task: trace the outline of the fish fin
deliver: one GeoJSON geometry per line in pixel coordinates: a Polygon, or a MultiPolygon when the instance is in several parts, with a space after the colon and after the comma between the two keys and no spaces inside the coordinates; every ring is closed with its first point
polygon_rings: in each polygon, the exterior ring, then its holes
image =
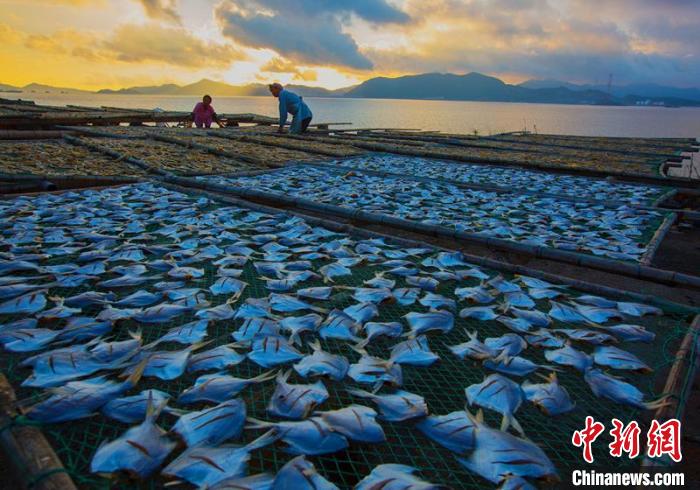
{"type": "Polygon", "coordinates": [[[377,396],[373,393],[369,392],[365,390],[359,389],[347,389],[346,392],[352,395],[363,398],[368,398],[372,399],[376,397],[377,396]]]}
{"type": "Polygon", "coordinates": [[[472,332],[467,332],[468,336],[470,339],[471,340],[477,340],[478,338],[478,332],[479,331],[475,330],[472,332]]]}
{"type": "Polygon", "coordinates": [[[191,345],[188,349],[191,353],[202,348],[212,343],[216,339],[212,339],[212,340],[198,342],[194,344],[191,345]]]}
{"type": "Polygon", "coordinates": [[[354,350],[361,349],[361,350],[365,350],[364,348],[367,346],[370,341],[370,338],[366,338],[364,339],[360,339],[360,341],[356,343],[355,348],[354,350]]]}
{"type": "Polygon", "coordinates": [[[280,370],[277,372],[276,379],[277,383],[287,383],[288,380],[292,372],[292,369],[288,369],[290,370],[284,371],[280,370]]]}
{"type": "Polygon", "coordinates": [[[317,338],[315,340],[307,342],[307,345],[311,347],[313,351],[322,351],[322,348],[320,343],[317,338]]]}
{"type": "Polygon", "coordinates": [[[189,413],[191,413],[189,411],[172,407],[167,407],[167,406],[163,408],[163,411],[172,415],[180,417],[189,413]]]}
{"type": "Polygon", "coordinates": [[[318,307],[311,307],[313,308],[309,308],[313,311],[324,314],[328,314],[329,310],[327,309],[322,308],[318,307]]]}
{"type": "Polygon", "coordinates": [[[564,368],[563,370],[562,368],[549,365],[539,365],[540,368],[549,370],[553,372],[564,372],[564,368]]]}
{"type": "Polygon", "coordinates": [[[269,445],[276,441],[279,437],[278,431],[276,428],[272,428],[256,439],[251,442],[245,446],[248,451],[252,451],[269,445]]]}
{"type": "Polygon", "coordinates": [[[128,331],[129,336],[134,339],[137,340],[142,340],[142,330],[143,329],[139,328],[134,332],[130,331],[128,331]]]}
{"type": "Polygon", "coordinates": [[[510,424],[521,436],[525,436],[525,433],[521,425],[517,420],[516,418],[511,416],[509,419],[510,424]]]}

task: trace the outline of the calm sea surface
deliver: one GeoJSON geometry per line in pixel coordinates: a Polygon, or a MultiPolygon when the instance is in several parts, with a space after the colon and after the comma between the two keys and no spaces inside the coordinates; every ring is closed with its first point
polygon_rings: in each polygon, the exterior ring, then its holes
{"type": "MultiPolygon", "coordinates": [[[[614,107],[568,105],[482,102],[433,101],[371,99],[309,98],[305,99],[312,109],[316,122],[351,122],[355,127],[410,128],[448,132],[488,134],[526,129],[539,132],[597,136],[686,137],[700,137],[700,108],[614,107]]],[[[0,93],[0,97],[32,99],[41,104],[62,105],[111,106],[152,109],[158,107],[168,110],[190,110],[199,99],[195,97],[179,96],[52,94],[31,93],[21,94],[0,93]]],[[[215,97],[213,104],[219,113],[253,113],[276,116],[276,105],[273,97],[215,97]]]]}

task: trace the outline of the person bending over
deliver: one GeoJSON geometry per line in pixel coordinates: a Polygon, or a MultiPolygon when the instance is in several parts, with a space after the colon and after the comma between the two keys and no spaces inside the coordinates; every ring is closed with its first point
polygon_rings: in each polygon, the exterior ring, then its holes
{"type": "Polygon", "coordinates": [[[302,97],[285,89],[280,83],[273,83],[268,86],[270,91],[273,96],[279,99],[279,132],[282,133],[288,117],[288,114],[292,114],[293,118],[290,127],[290,133],[295,134],[300,134],[306,131],[312,119],[313,115],[307,104],[304,102],[302,97]]]}
{"type": "Polygon", "coordinates": [[[212,99],[210,95],[205,95],[202,100],[202,102],[198,102],[193,109],[191,116],[197,128],[210,128],[212,123],[215,122],[221,127],[225,127],[224,123],[220,121],[212,105],[211,106],[212,99]]]}

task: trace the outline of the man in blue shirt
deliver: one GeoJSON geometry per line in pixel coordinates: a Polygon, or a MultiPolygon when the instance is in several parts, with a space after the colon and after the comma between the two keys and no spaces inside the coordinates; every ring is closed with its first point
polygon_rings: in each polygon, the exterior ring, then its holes
{"type": "Polygon", "coordinates": [[[288,113],[294,115],[290,127],[290,134],[300,134],[306,131],[312,119],[312,112],[303,100],[303,98],[292,92],[285,90],[283,86],[279,83],[274,83],[269,85],[269,89],[273,96],[279,99],[279,133],[284,132],[284,126],[288,117],[288,113]]]}

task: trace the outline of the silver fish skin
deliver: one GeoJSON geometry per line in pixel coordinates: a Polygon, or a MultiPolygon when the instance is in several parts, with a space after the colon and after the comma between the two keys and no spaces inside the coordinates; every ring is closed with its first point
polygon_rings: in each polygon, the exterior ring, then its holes
{"type": "Polygon", "coordinates": [[[401,365],[393,362],[363,354],[357,363],[351,364],[347,375],[358,383],[367,384],[373,384],[376,390],[384,384],[389,384],[397,386],[401,386],[403,382],[403,378],[401,365]]]}
{"type": "Polygon", "coordinates": [[[628,405],[640,409],[648,409],[656,407],[656,403],[646,403],[643,401],[644,395],[634,386],[626,382],[608,375],[596,368],[590,368],[584,372],[584,378],[595,395],[602,398],[606,398],[622,405],[628,405]]]}
{"type": "Polygon", "coordinates": [[[275,476],[268,473],[262,473],[244,477],[233,477],[222,480],[215,484],[208,487],[208,490],[272,490],[275,476]]]}
{"type": "Polygon", "coordinates": [[[226,276],[220,278],[211,285],[209,289],[213,295],[231,294],[237,299],[243,292],[248,285],[247,283],[230,276],[226,276]]]}
{"type": "Polygon", "coordinates": [[[495,299],[485,287],[481,286],[477,286],[473,287],[456,288],[454,294],[462,301],[467,301],[471,303],[486,304],[493,302],[495,299]]]}
{"type": "Polygon", "coordinates": [[[571,306],[551,300],[550,301],[551,308],[548,314],[553,319],[566,323],[589,323],[589,320],[584,316],[575,308],[571,306]]]}
{"type": "Polygon", "coordinates": [[[324,300],[329,299],[332,293],[333,289],[332,287],[311,287],[307,288],[296,290],[297,297],[298,296],[311,299],[324,300]]]}
{"type": "Polygon", "coordinates": [[[208,488],[226,479],[243,477],[247,474],[250,452],[265,447],[275,442],[278,438],[274,431],[269,431],[248,444],[243,446],[223,445],[217,447],[203,446],[190,447],[164,468],[161,474],[167,477],[184,480],[200,488],[208,488]]]}
{"type": "Polygon", "coordinates": [[[578,312],[591,322],[598,324],[605,323],[611,319],[618,319],[622,321],[623,317],[616,309],[597,307],[599,306],[585,305],[575,303],[572,303],[578,312]]]}
{"type": "Polygon", "coordinates": [[[396,489],[425,490],[447,490],[449,487],[426,482],[412,474],[419,470],[409,466],[398,464],[381,464],[376,467],[364,478],[356,485],[354,490],[396,489]]]}
{"type": "Polygon", "coordinates": [[[283,337],[269,336],[262,338],[253,339],[251,351],[247,355],[250,360],[265,368],[273,367],[297,361],[303,358],[303,355],[283,337]]]}
{"type": "Polygon", "coordinates": [[[204,320],[215,321],[229,320],[236,317],[237,311],[234,311],[230,304],[232,304],[228,301],[214,307],[200,310],[195,313],[196,317],[204,320]]]}
{"type": "Polygon", "coordinates": [[[188,360],[187,371],[192,372],[211,370],[221,370],[225,368],[239,364],[245,360],[245,355],[240,354],[234,349],[232,345],[222,345],[197,354],[192,354],[188,360]]]}
{"type": "Polygon", "coordinates": [[[381,273],[376,273],[374,279],[364,281],[365,285],[375,288],[386,288],[390,290],[394,288],[396,284],[395,280],[385,278],[383,273],[379,272],[381,273]]]}
{"type": "Polygon", "coordinates": [[[432,415],[425,418],[416,424],[416,428],[422,431],[425,435],[444,447],[458,454],[463,454],[474,449],[475,440],[474,430],[475,426],[473,422],[464,410],[460,410],[441,416],[432,415]]]}
{"type": "Polygon", "coordinates": [[[155,409],[151,407],[144,421],[139,425],[128,430],[121,436],[113,441],[101,445],[97,450],[91,462],[90,469],[92,473],[107,474],[112,474],[123,471],[142,479],[147,478],[162,464],[175,447],[176,443],[167,437],[167,433],[156,424],[156,420],[162,407],[155,409]]]}
{"type": "Polygon", "coordinates": [[[588,343],[592,345],[598,345],[616,343],[617,339],[609,334],[598,331],[578,329],[557,329],[555,332],[562,333],[572,340],[588,343]]]}
{"type": "Polygon", "coordinates": [[[174,342],[186,345],[196,344],[202,341],[207,335],[207,330],[208,322],[205,320],[197,320],[180,326],[172,328],[157,340],[156,343],[170,342],[174,342]]]}
{"type": "Polygon", "coordinates": [[[359,343],[361,340],[357,335],[360,325],[351,317],[341,310],[332,310],[326,319],[320,327],[318,331],[319,335],[322,339],[332,339],[347,340],[359,343]]]}
{"type": "Polygon", "coordinates": [[[393,338],[400,336],[403,330],[402,324],[398,322],[367,322],[362,327],[362,329],[365,333],[367,337],[356,345],[361,348],[364,347],[372,341],[372,339],[382,336],[393,338]]]}
{"type": "Polygon", "coordinates": [[[533,403],[540,411],[549,416],[557,416],[575,409],[575,405],[571,400],[567,390],[559,384],[555,373],[551,373],[548,383],[543,383],[533,384],[526,380],[522,385],[522,389],[525,399],[533,403]]]}
{"type": "Polygon", "coordinates": [[[179,378],[186,370],[188,360],[191,352],[201,347],[203,344],[199,343],[178,351],[154,351],[144,350],[138,353],[132,360],[133,365],[124,372],[129,373],[136,369],[136,363],[147,362],[143,374],[148,377],[155,377],[164,380],[171,380],[179,378]]]}
{"type": "Polygon", "coordinates": [[[433,330],[438,330],[444,333],[449,332],[454,326],[454,315],[450,312],[441,310],[424,313],[411,312],[403,316],[407,321],[411,330],[411,334],[415,336],[433,330]]]}
{"type": "Polygon", "coordinates": [[[182,315],[187,312],[193,310],[190,307],[174,304],[160,303],[162,304],[147,308],[133,315],[133,319],[143,323],[166,323],[177,317],[182,315]]]}
{"type": "Polygon", "coordinates": [[[354,288],[353,297],[355,300],[361,303],[373,303],[378,304],[393,298],[393,294],[391,290],[387,288],[370,287],[368,288],[354,288]]]}
{"type": "Polygon", "coordinates": [[[30,407],[26,412],[29,418],[46,423],[52,423],[63,422],[88,417],[108,402],[136,386],[145,368],[145,363],[142,363],[125,381],[118,383],[109,380],[103,376],[77,381],[72,381],[54,390],[53,394],[49,398],[30,407]]]}
{"type": "Polygon", "coordinates": [[[201,401],[207,401],[215,403],[222,403],[236,396],[249,385],[262,383],[275,377],[275,372],[269,371],[249,379],[236,378],[221,372],[199,376],[195,381],[193,386],[182,391],[177,400],[179,404],[189,404],[201,401]]]}
{"type": "Polygon", "coordinates": [[[525,358],[518,356],[509,356],[504,352],[503,352],[494,358],[485,360],[483,364],[485,368],[490,369],[505,374],[517,376],[525,376],[540,368],[553,369],[547,366],[541,366],[525,358]]]}
{"type": "Polygon", "coordinates": [[[327,310],[312,305],[293,296],[284,294],[271,293],[269,297],[269,303],[272,310],[274,311],[286,313],[307,310],[323,313],[327,313],[327,310]]]}
{"type": "Polygon", "coordinates": [[[280,335],[280,324],[276,321],[265,318],[247,318],[238,330],[232,333],[232,337],[238,342],[249,341],[259,337],[271,336],[276,336],[280,335]]]}
{"type": "Polygon", "coordinates": [[[437,310],[441,308],[445,308],[452,311],[456,310],[457,306],[455,301],[438,294],[428,292],[424,297],[419,300],[419,303],[424,306],[428,307],[433,310],[437,310]]]}
{"type": "Polygon", "coordinates": [[[277,377],[275,390],[270,399],[267,409],[268,414],[285,419],[300,420],[305,418],[319,405],[328,399],[329,395],[322,381],[318,380],[316,383],[307,385],[293,385],[287,382],[292,370],[284,373],[280,372],[277,377]]]}
{"type": "Polygon", "coordinates": [[[167,411],[166,402],[171,398],[168,394],[158,390],[152,389],[145,390],[136,395],[117,398],[109,401],[101,408],[101,412],[108,417],[127,424],[135,424],[143,422],[147,416],[148,406],[150,402],[154,407],[164,406],[167,411]]]}
{"type": "Polygon", "coordinates": [[[664,311],[659,308],[652,306],[637,303],[627,302],[618,302],[617,305],[618,310],[623,314],[632,316],[639,317],[647,315],[655,315],[662,316],[664,311]]]}
{"type": "Polygon", "coordinates": [[[398,304],[405,306],[409,306],[415,303],[418,298],[420,293],[420,289],[416,288],[399,288],[394,290],[393,291],[393,295],[398,304]]]}
{"type": "Polygon", "coordinates": [[[556,364],[573,367],[579,371],[584,372],[593,365],[593,359],[587,354],[574,348],[568,344],[561,348],[554,350],[545,350],[544,355],[547,360],[556,364]]]}
{"type": "Polygon", "coordinates": [[[336,486],[319,474],[313,464],[305,459],[304,455],[300,455],[291,460],[282,467],[277,474],[271,487],[274,490],[339,490],[336,486]]]}
{"type": "Polygon", "coordinates": [[[9,299],[29,293],[37,290],[46,289],[47,286],[43,284],[38,285],[28,284],[9,284],[11,285],[0,286],[0,299],[9,299]]]}
{"type": "Polygon", "coordinates": [[[242,433],[246,417],[246,406],[244,401],[234,398],[213,407],[206,408],[199,411],[182,413],[170,431],[175,433],[190,447],[201,445],[216,446],[230,439],[237,439],[242,433]]]}
{"type": "Polygon", "coordinates": [[[490,286],[499,292],[503,294],[508,293],[512,293],[521,291],[521,287],[513,282],[506,280],[502,275],[498,275],[485,283],[485,284],[490,286]]]}
{"type": "Polygon", "coordinates": [[[334,431],[319,416],[300,421],[267,422],[248,417],[250,425],[245,427],[252,429],[273,429],[279,435],[279,439],[288,446],[284,449],[291,454],[298,455],[319,455],[335,453],[348,447],[349,443],[345,436],[334,431]]]}
{"type": "Polygon", "coordinates": [[[563,347],[565,345],[565,341],[548,331],[549,330],[539,329],[526,336],[525,339],[528,344],[529,345],[540,348],[548,348],[555,349],[563,347]]]}
{"type": "Polygon", "coordinates": [[[478,340],[478,334],[476,330],[475,332],[468,333],[470,340],[460,344],[448,347],[452,353],[461,359],[469,358],[475,360],[483,360],[498,356],[498,353],[486,345],[482,342],[478,340]]]}
{"type": "Polygon", "coordinates": [[[323,281],[327,283],[330,282],[334,282],[333,279],[337,277],[352,275],[352,271],[347,267],[337,262],[335,262],[324,266],[319,269],[319,271],[323,278],[323,281]]]}
{"type": "Polygon", "coordinates": [[[347,389],[348,393],[354,396],[371,399],[379,407],[380,419],[392,422],[398,422],[416,418],[423,417],[428,415],[428,407],[423,397],[403,390],[398,390],[391,394],[386,394],[380,395],[357,389],[347,389]]]}
{"type": "Polygon", "coordinates": [[[390,356],[390,360],[397,363],[418,366],[429,366],[439,359],[439,356],[430,350],[427,337],[424,334],[419,336],[396,344],[391,350],[390,356]]]}
{"type": "Polygon", "coordinates": [[[595,348],[592,356],[595,363],[601,366],[622,370],[626,370],[635,371],[643,373],[650,373],[654,371],[645,363],[633,354],[613,346],[599,346],[595,348]]]}
{"type": "Polygon", "coordinates": [[[45,294],[45,291],[35,291],[6,301],[0,304],[0,314],[17,314],[32,315],[44,309],[47,303],[45,294]]]}
{"type": "Polygon", "coordinates": [[[484,379],[481,383],[471,385],[465,389],[465,392],[469,405],[477,405],[481,407],[493,410],[503,415],[503,419],[501,430],[506,430],[509,426],[513,426],[518,432],[523,433],[522,428],[514,417],[514,415],[522,404],[523,398],[523,394],[519,385],[513,381],[499,374],[491,374],[484,379]]]}
{"type": "Polygon", "coordinates": [[[426,291],[432,292],[436,292],[439,285],[439,281],[431,277],[419,276],[406,276],[405,279],[406,284],[410,286],[414,286],[426,291]]]}
{"type": "Polygon", "coordinates": [[[373,302],[363,302],[344,308],[343,313],[348,316],[359,325],[361,325],[378,315],[378,307],[373,302]]]}
{"type": "Polygon", "coordinates": [[[353,404],[337,410],[322,412],[315,412],[314,415],[319,417],[335,431],[354,441],[370,443],[378,443],[383,442],[387,439],[380,424],[376,422],[377,413],[374,409],[360,405],[353,404]]]}
{"type": "Polygon", "coordinates": [[[516,317],[524,320],[536,327],[544,328],[549,326],[551,324],[551,320],[548,315],[542,312],[535,310],[519,309],[521,308],[512,307],[507,309],[507,312],[512,313],[516,317]]]}
{"type": "Polygon", "coordinates": [[[25,329],[21,328],[3,332],[0,336],[0,343],[6,351],[13,352],[30,352],[40,350],[44,348],[56,339],[60,333],[59,331],[42,328],[37,328],[25,329]]]}
{"type": "Polygon", "coordinates": [[[469,307],[462,309],[459,313],[460,318],[471,318],[483,321],[493,320],[500,316],[494,311],[493,307],[481,306],[476,307],[469,307]]]}
{"type": "Polygon", "coordinates": [[[640,342],[649,343],[654,341],[656,334],[647,330],[643,326],[628,324],[619,324],[621,325],[608,326],[605,330],[611,332],[623,341],[632,342],[640,342]]]}
{"type": "Polygon", "coordinates": [[[523,350],[527,348],[527,343],[523,338],[516,334],[509,333],[503,335],[500,337],[494,337],[485,339],[484,344],[490,349],[499,354],[504,351],[508,356],[516,356],[522,352],[523,350]]]}
{"type": "Polygon", "coordinates": [[[617,302],[603,298],[598,296],[590,295],[582,295],[574,298],[577,303],[582,303],[603,308],[617,308],[617,302]]]}
{"type": "Polygon", "coordinates": [[[294,370],[301,376],[305,378],[315,376],[327,376],[336,381],[340,381],[344,379],[348,372],[349,368],[349,362],[345,357],[323,351],[318,341],[309,343],[313,350],[312,354],[306,356],[297,363],[293,365],[294,370]]]}
{"type": "Polygon", "coordinates": [[[151,293],[144,290],[140,290],[118,301],[111,303],[120,308],[125,307],[144,307],[153,305],[163,298],[163,293],[151,293]]]}
{"type": "Polygon", "coordinates": [[[544,452],[535,444],[528,440],[516,437],[507,432],[493,429],[485,425],[478,417],[472,419],[475,423],[475,450],[466,458],[456,458],[460,463],[471,471],[496,484],[500,483],[509,478],[516,476],[552,481],[559,481],[556,469],[544,452]]]}

